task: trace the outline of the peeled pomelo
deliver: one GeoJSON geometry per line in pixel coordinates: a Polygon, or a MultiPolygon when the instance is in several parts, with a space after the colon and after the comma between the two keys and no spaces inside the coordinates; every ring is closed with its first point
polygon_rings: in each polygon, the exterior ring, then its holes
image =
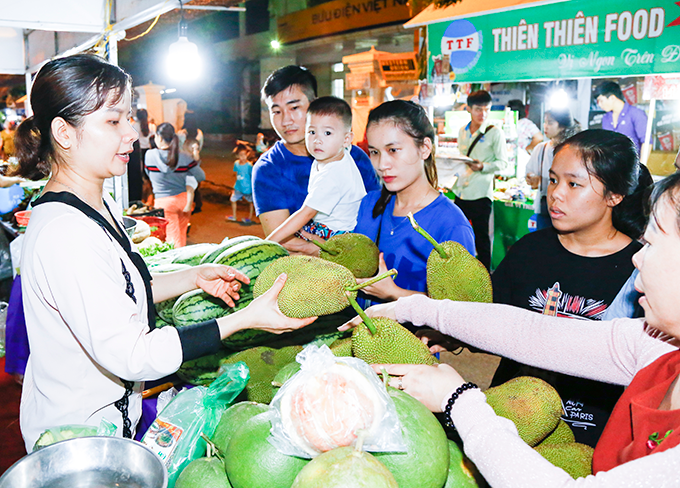
{"type": "Polygon", "coordinates": [[[246,421],[259,414],[268,411],[268,405],[259,403],[246,401],[237,403],[228,408],[222,415],[213,435],[211,440],[222,454],[226,453],[231,438],[238,429],[243,426],[246,421]]]}
{"type": "Polygon", "coordinates": [[[233,488],[226,475],[223,462],[215,457],[204,457],[192,461],[181,473],[174,484],[175,488],[203,488],[207,487],[214,488],[233,488]]]}
{"type": "Polygon", "coordinates": [[[449,451],[448,440],[443,428],[434,415],[420,402],[403,391],[392,388],[388,388],[389,395],[394,402],[399,420],[401,424],[403,440],[407,448],[407,453],[374,453],[374,456],[392,472],[400,488],[442,488],[447,479],[449,467],[449,451]]]}
{"type": "Polygon", "coordinates": [[[364,430],[370,438],[383,416],[385,407],[374,385],[360,372],[352,367],[342,363],[336,364],[303,381],[292,383],[281,400],[281,418],[284,429],[294,444],[312,457],[335,448],[348,446],[356,440],[358,431],[364,430]]]}
{"type": "Polygon", "coordinates": [[[268,411],[257,415],[246,421],[233,435],[224,455],[227,475],[233,488],[290,488],[296,476],[309,460],[283,454],[267,441],[270,433],[271,425],[268,411]]]}
{"type": "Polygon", "coordinates": [[[350,447],[341,447],[319,455],[303,468],[295,479],[292,488],[399,488],[395,479],[388,469],[369,453],[350,447]]]}

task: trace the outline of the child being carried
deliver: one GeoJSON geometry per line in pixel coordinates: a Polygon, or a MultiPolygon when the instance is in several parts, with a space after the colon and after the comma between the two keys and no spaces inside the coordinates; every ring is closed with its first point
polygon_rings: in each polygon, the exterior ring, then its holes
{"type": "Polygon", "coordinates": [[[266,238],[277,243],[284,241],[302,230],[326,239],[337,234],[354,231],[360,203],[366,192],[360,172],[350,154],[351,142],[353,137],[351,108],[343,99],[328,96],[316,99],[310,105],[307,113],[305,142],[308,151],[315,159],[311,168],[307,196],[302,207],[291,215],[266,238]]]}

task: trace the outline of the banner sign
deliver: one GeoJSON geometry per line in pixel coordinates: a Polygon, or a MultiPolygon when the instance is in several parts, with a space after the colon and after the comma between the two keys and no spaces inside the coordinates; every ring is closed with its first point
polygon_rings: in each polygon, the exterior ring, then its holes
{"type": "Polygon", "coordinates": [[[590,77],[613,77],[680,72],[680,2],[669,0],[571,0],[563,2],[432,24],[428,25],[428,40],[430,52],[428,81],[491,82],[590,77]]]}
{"type": "Polygon", "coordinates": [[[411,16],[407,0],[333,0],[317,6],[292,13],[278,18],[277,23],[278,40],[283,43],[289,43],[374,26],[407,21],[411,16]]]}

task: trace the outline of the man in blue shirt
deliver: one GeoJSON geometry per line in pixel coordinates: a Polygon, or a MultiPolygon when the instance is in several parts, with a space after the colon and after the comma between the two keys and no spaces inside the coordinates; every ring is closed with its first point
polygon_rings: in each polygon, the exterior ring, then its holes
{"type": "MultiPolygon", "coordinates": [[[[305,68],[292,65],[274,71],[267,79],[262,89],[262,98],[268,106],[272,125],[281,139],[260,157],[253,169],[253,194],[256,214],[259,216],[265,235],[269,235],[294,212],[301,208],[307,194],[308,183],[313,159],[307,151],[305,143],[305,126],[307,110],[311,101],[316,98],[317,83],[313,75],[305,68]]],[[[380,189],[379,179],[367,155],[356,146],[352,146],[350,153],[360,172],[367,192],[380,189]]],[[[302,239],[294,237],[282,243],[289,251],[318,256],[318,247],[302,239]]]]}
{"type": "Polygon", "coordinates": [[[644,145],[647,122],[647,116],[644,110],[637,108],[626,103],[621,89],[617,83],[611,82],[605,82],[600,88],[597,102],[601,109],[608,113],[603,116],[602,123],[602,129],[614,131],[628,136],[635,144],[638,150],[638,154],[642,157],[642,150],[644,145]]]}

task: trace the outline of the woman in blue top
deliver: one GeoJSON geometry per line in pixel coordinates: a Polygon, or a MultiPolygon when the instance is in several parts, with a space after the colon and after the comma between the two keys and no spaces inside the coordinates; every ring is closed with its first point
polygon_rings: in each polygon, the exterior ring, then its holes
{"type": "Polygon", "coordinates": [[[412,211],[418,223],[438,241],[458,241],[474,256],[474,235],[470,224],[460,209],[451,200],[437,191],[437,174],[434,159],[434,130],[423,108],[413,102],[394,100],[382,104],[370,112],[367,125],[367,135],[370,159],[384,182],[382,189],[368,193],[361,202],[355,232],[363,234],[374,240],[381,251],[379,273],[395,267],[399,273],[394,280],[383,280],[363,290],[373,300],[383,302],[418,293],[426,294],[426,263],[433,246],[412,228],[408,221],[407,214],[412,211]]]}

